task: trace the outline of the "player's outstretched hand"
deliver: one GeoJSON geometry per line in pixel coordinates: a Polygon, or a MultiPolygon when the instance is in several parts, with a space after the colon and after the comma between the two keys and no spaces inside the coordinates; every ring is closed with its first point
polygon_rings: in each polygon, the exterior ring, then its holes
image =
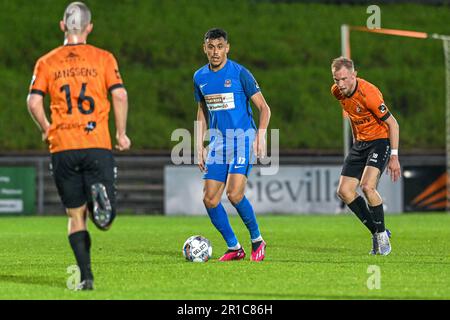
{"type": "Polygon", "coordinates": [[[388,166],[386,173],[390,175],[393,182],[395,182],[399,179],[401,175],[401,171],[400,164],[398,158],[398,156],[394,155],[390,157],[390,158],[388,166]]]}
{"type": "Polygon", "coordinates": [[[126,134],[122,134],[122,135],[116,135],[117,143],[115,147],[117,150],[122,151],[129,150],[131,146],[131,142],[129,138],[128,138],[126,134]]]}

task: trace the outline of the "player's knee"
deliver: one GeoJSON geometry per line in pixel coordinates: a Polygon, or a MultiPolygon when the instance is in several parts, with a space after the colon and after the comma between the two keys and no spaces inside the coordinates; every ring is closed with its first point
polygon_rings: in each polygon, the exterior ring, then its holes
{"type": "Polygon", "coordinates": [[[355,191],[351,190],[351,189],[340,186],[339,186],[337,190],[337,196],[343,201],[347,203],[353,199],[355,198],[355,191]]]}
{"type": "Polygon", "coordinates": [[[373,194],[374,192],[375,194],[375,187],[371,185],[363,183],[362,185],[361,183],[361,189],[366,196],[369,196],[373,194]]]}
{"type": "Polygon", "coordinates": [[[216,197],[217,196],[212,196],[205,194],[203,198],[203,202],[205,206],[205,207],[209,208],[213,208],[217,207],[220,201],[220,198],[216,197]]]}
{"type": "Polygon", "coordinates": [[[337,189],[336,193],[339,198],[344,201],[345,201],[346,197],[346,192],[342,189],[337,189]]]}
{"type": "Polygon", "coordinates": [[[227,191],[227,196],[229,200],[232,204],[238,204],[242,199],[244,195],[240,192],[232,191],[227,191]]]}

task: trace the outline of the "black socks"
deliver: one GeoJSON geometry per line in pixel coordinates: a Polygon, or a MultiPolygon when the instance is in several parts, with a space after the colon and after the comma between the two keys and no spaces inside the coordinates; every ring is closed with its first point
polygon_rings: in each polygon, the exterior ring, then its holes
{"type": "Polygon", "coordinates": [[[76,258],[77,264],[79,266],[81,274],[81,281],[89,279],[89,280],[93,280],[93,275],[91,269],[90,249],[91,245],[91,240],[88,231],[84,230],[84,231],[75,232],[69,236],[69,241],[76,258]]]}
{"type": "MultiPolygon", "coordinates": [[[[375,223],[371,213],[368,207],[364,198],[360,196],[358,196],[354,201],[349,204],[348,205],[352,212],[356,213],[355,214],[359,219],[369,230],[372,234],[376,232],[377,232],[378,227],[375,223]]],[[[382,210],[382,206],[381,204],[381,208],[382,210]]],[[[384,223],[383,221],[383,225],[384,227],[384,223]]]]}
{"type": "Polygon", "coordinates": [[[373,207],[369,206],[369,208],[372,213],[375,226],[376,226],[377,232],[383,232],[385,231],[384,214],[383,204],[380,204],[380,205],[373,207]]]}

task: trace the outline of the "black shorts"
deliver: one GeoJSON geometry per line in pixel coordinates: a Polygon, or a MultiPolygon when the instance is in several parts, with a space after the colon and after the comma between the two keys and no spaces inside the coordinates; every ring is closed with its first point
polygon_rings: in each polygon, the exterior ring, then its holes
{"type": "Polygon", "coordinates": [[[356,141],[352,147],[348,155],[345,160],[341,175],[344,176],[353,177],[361,180],[362,175],[365,167],[370,166],[378,168],[382,174],[388,163],[390,156],[390,144],[389,139],[378,139],[371,141],[356,141]]]}
{"type": "Polygon", "coordinates": [[[63,204],[67,208],[77,208],[87,204],[91,204],[92,200],[90,186],[96,183],[102,183],[105,187],[112,206],[115,207],[115,198],[116,190],[115,183],[117,174],[117,170],[112,152],[106,149],[83,149],[79,150],[71,150],[54,153],[51,156],[51,169],[56,185],[58,192],[63,204]]]}

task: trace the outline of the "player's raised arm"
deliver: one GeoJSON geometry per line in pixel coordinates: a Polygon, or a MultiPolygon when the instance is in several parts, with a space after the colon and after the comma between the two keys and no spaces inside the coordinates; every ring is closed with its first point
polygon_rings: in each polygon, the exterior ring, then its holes
{"type": "Polygon", "coordinates": [[[389,126],[389,138],[391,145],[391,154],[387,170],[387,174],[390,174],[391,178],[393,182],[397,181],[401,175],[401,171],[400,166],[398,155],[399,141],[399,127],[398,123],[392,114],[384,121],[389,126]]]}
{"type": "Polygon", "coordinates": [[[267,151],[265,138],[270,119],[271,113],[270,107],[268,105],[262,93],[258,92],[252,96],[251,100],[254,105],[259,111],[260,115],[259,120],[258,132],[254,144],[254,149],[256,152],[257,157],[264,157],[267,151]]]}
{"type": "Polygon", "coordinates": [[[197,143],[196,148],[198,160],[198,165],[201,171],[204,172],[206,171],[205,163],[206,155],[206,151],[204,147],[204,142],[205,134],[207,130],[208,120],[207,122],[208,117],[206,107],[204,102],[198,102],[197,121],[198,123],[196,135],[196,139],[197,143]]]}

